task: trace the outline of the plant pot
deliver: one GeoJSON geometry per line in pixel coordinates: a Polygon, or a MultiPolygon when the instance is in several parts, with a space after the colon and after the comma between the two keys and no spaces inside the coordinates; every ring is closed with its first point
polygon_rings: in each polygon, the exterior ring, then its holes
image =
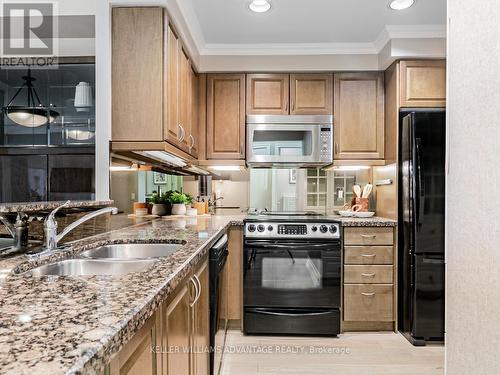
{"type": "Polygon", "coordinates": [[[172,207],[172,215],[185,215],[186,213],[186,205],[184,204],[173,204],[172,207]]]}
{"type": "Polygon", "coordinates": [[[154,215],[163,216],[167,214],[167,206],[164,204],[153,204],[152,211],[150,212],[154,215]]]}

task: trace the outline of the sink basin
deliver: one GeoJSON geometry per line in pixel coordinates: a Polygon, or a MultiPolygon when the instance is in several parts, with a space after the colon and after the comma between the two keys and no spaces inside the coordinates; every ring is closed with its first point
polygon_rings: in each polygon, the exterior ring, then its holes
{"type": "Polygon", "coordinates": [[[120,244],[108,245],[85,251],[80,255],[85,258],[102,259],[114,258],[117,259],[147,259],[165,257],[170,255],[177,251],[183,244],[160,243],[162,244],[120,244]]]}
{"type": "Polygon", "coordinates": [[[30,274],[34,276],[55,275],[60,276],[83,276],[106,275],[122,275],[133,272],[142,272],[155,263],[155,260],[111,260],[79,259],[68,259],[56,263],[44,265],[27,272],[27,274],[30,274]]]}

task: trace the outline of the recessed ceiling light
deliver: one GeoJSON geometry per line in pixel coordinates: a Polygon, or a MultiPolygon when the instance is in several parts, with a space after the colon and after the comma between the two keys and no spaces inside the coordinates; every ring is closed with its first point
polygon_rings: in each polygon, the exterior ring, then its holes
{"type": "Polygon", "coordinates": [[[402,10],[406,9],[410,7],[414,4],[415,0],[393,0],[389,5],[390,8],[394,10],[402,10]]]}
{"type": "Polygon", "coordinates": [[[249,4],[249,9],[253,11],[254,12],[260,13],[267,12],[271,7],[270,3],[266,0],[253,0],[252,3],[249,4]]]}

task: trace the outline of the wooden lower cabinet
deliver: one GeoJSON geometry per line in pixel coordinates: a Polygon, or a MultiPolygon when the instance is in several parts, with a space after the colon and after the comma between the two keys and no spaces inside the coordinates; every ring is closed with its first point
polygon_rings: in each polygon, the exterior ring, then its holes
{"type": "Polygon", "coordinates": [[[343,331],[375,331],[394,330],[396,321],[395,307],[396,303],[396,266],[394,244],[394,235],[395,231],[393,227],[353,227],[344,229],[343,284],[343,331]]]}
{"type": "Polygon", "coordinates": [[[209,339],[209,286],[209,268],[208,261],[205,261],[198,270],[195,275],[198,280],[201,287],[198,300],[193,306],[192,310],[193,314],[193,366],[193,370],[192,374],[201,375],[207,375],[209,372],[209,348],[210,344],[209,339]]]}
{"type": "Polygon", "coordinates": [[[104,373],[111,375],[209,375],[209,272],[208,255],[206,255],[195,270],[184,279],[168,299],[130,340],[121,351],[115,355],[104,373]]]}
{"type": "Polygon", "coordinates": [[[163,374],[187,375],[191,374],[190,369],[191,365],[190,354],[192,314],[190,305],[194,299],[194,293],[191,293],[190,283],[191,279],[184,283],[177,292],[172,300],[164,307],[162,316],[163,346],[162,356],[163,370],[163,374]]]}
{"type": "Polygon", "coordinates": [[[381,322],[394,320],[393,307],[393,284],[384,285],[364,284],[350,284],[344,286],[344,320],[349,321],[365,322],[368,321],[381,322]]]}
{"type": "Polygon", "coordinates": [[[109,365],[109,371],[105,372],[111,375],[157,375],[161,374],[161,360],[160,355],[157,351],[161,346],[161,335],[160,314],[154,314],[145,324],[122,349],[122,350],[113,357],[109,365]]]}

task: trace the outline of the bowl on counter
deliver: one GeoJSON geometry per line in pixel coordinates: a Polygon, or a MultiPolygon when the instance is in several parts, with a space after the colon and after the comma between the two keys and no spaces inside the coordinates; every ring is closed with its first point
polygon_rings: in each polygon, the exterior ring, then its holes
{"type": "Polygon", "coordinates": [[[363,211],[356,211],[358,212],[354,212],[354,217],[361,218],[369,218],[374,216],[375,214],[375,212],[363,211]]]}

